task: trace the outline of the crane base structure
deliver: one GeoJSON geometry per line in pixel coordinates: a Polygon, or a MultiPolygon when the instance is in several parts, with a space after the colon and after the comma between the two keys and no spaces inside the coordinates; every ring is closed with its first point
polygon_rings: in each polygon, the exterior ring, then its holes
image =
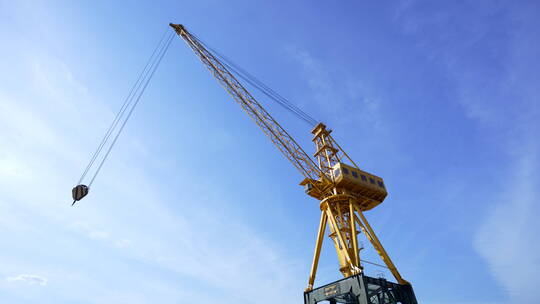
{"type": "Polygon", "coordinates": [[[304,304],[314,304],[326,301],[331,304],[343,303],[352,304],[418,304],[412,288],[410,284],[399,284],[390,282],[383,278],[374,278],[361,274],[357,274],[311,290],[304,292],[304,304]]]}

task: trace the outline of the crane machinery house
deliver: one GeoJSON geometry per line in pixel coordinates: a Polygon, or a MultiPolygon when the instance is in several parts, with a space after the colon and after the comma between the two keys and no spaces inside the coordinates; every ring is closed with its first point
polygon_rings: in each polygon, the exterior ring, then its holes
{"type": "Polygon", "coordinates": [[[338,163],[332,167],[335,181],[337,187],[346,189],[353,193],[365,198],[366,198],[362,205],[362,210],[369,210],[381,203],[387,195],[387,192],[384,185],[383,179],[377,176],[345,164],[343,163],[338,163]]]}

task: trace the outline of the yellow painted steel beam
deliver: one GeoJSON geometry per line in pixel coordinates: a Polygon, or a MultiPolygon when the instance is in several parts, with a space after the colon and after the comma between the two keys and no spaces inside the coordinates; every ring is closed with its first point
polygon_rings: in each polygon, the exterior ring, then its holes
{"type": "MultiPolygon", "coordinates": [[[[283,154],[306,178],[316,181],[320,180],[324,183],[330,183],[328,178],[294,139],[288,133],[245,88],[225,66],[221,61],[216,58],[199,40],[186,30],[185,26],[178,24],[169,24],[179,36],[183,39],[199,58],[204,65],[208,68],[214,77],[253,120],[270,139],[274,144],[283,154]]],[[[316,182],[313,186],[319,189],[321,193],[324,193],[324,185],[318,185],[316,182]]]]}
{"type": "Polygon", "coordinates": [[[404,279],[402,277],[386,251],[380,242],[367,220],[363,214],[359,209],[355,207],[357,213],[360,217],[360,219],[357,217],[356,219],[359,225],[368,239],[372,244],[381,258],[393,275],[399,284],[406,284],[410,285],[410,283],[404,279]]]}
{"type": "MultiPolygon", "coordinates": [[[[312,130],[313,138],[316,147],[315,162],[288,133],[245,88],[215,55],[208,50],[195,36],[190,33],[181,24],[169,24],[189,46],[215,78],[270,139],[273,143],[283,154],[305,177],[301,184],[309,186],[306,194],[321,200],[321,217],[308,285],[308,289],[313,288],[326,226],[330,222],[329,226],[340,264],[340,270],[345,277],[361,272],[356,222],[400,284],[410,284],[402,278],[369,224],[363,215],[358,200],[362,193],[358,190],[345,183],[339,184],[334,175],[333,167],[344,160],[348,160],[357,168],[355,163],[332,137],[324,124],[320,123],[312,130]]],[[[384,195],[378,202],[382,202],[384,195]]]]}
{"type": "Polygon", "coordinates": [[[327,206],[326,211],[332,228],[332,232],[336,233],[338,241],[334,240],[335,245],[338,256],[338,258],[341,258],[343,265],[341,265],[340,270],[345,277],[352,275],[354,267],[352,267],[351,258],[347,246],[345,239],[342,234],[336,221],[335,216],[331,209],[332,209],[330,205],[326,202],[327,206]]]}
{"type": "Polygon", "coordinates": [[[356,223],[354,220],[355,216],[354,211],[354,205],[353,207],[354,201],[351,199],[349,199],[349,224],[351,228],[351,236],[353,244],[353,261],[355,266],[359,268],[361,267],[359,262],[360,260],[358,246],[356,223]]]}
{"type": "Polygon", "coordinates": [[[323,242],[326,228],[327,220],[327,216],[325,211],[321,211],[321,216],[320,221],[314,253],[308,284],[306,291],[312,291],[314,282],[316,275],[321,249],[323,242]]]}

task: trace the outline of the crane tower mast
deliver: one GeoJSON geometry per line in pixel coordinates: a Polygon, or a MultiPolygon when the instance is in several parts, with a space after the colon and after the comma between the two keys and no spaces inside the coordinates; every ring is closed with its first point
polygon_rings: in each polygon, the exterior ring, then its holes
{"type": "MultiPolygon", "coordinates": [[[[335,303],[373,303],[347,299],[348,293],[340,293],[339,289],[348,284],[353,284],[353,279],[362,278],[365,289],[363,296],[369,298],[369,284],[375,284],[371,291],[377,293],[377,297],[383,297],[396,299],[405,304],[415,304],[416,302],[409,283],[403,279],[366,219],[363,212],[371,209],[381,203],[387,195],[382,178],[361,170],[332,137],[324,124],[320,123],[312,130],[313,138],[316,149],[314,161],[301,147],[246,89],[216,56],[211,52],[181,24],[169,24],[188,45],[217,80],[271,140],[274,144],[305,178],[299,183],[305,187],[306,193],[320,201],[321,216],[311,269],[305,294],[305,303],[316,303],[322,299],[335,303]],[[378,284],[368,280],[374,278],[364,277],[357,237],[358,233],[363,233],[373,246],[399,284],[387,282],[386,289],[382,289],[378,284]],[[320,253],[327,225],[329,229],[331,238],[335,247],[341,272],[345,281],[312,290],[317,270],[320,253]],[[412,298],[407,294],[409,288],[412,298]]],[[[380,304],[394,302],[377,300],[380,304]]]]}

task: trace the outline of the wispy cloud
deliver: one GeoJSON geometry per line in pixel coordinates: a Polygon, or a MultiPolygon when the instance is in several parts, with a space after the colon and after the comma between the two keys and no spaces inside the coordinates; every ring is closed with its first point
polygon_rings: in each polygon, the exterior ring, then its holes
{"type": "Polygon", "coordinates": [[[5,278],[7,281],[16,283],[18,282],[25,283],[31,285],[37,285],[46,286],[48,281],[47,282],[47,278],[38,275],[28,274],[19,274],[19,275],[5,278]]]}
{"type": "Polygon", "coordinates": [[[531,29],[535,28],[536,15],[527,12],[537,9],[522,7],[510,8],[500,3],[486,6],[486,10],[476,11],[468,10],[465,14],[458,8],[436,11],[423,9],[422,1],[408,1],[399,11],[397,19],[404,24],[405,33],[419,43],[419,47],[430,46],[433,63],[444,66],[455,86],[456,102],[460,104],[466,116],[480,128],[499,150],[503,159],[508,159],[507,163],[493,164],[501,171],[501,177],[493,177],[504,187],[491,189],[482,204],[488,207],[485,214],[479,216],[479,225],[471,241],[473,247],[484,260],[494,278],[503,286],[509,303],[539,303],[540,297],[537,292],[537,277],[540,266],[540,236],[535,232],[539,230],[540,207],[538,207],[540,178],[537,173],[540,169],[538,138],[540,114],[536,105],[538,100],[537,81],[532,75],[539,67],[535,58],[538,47],[530,44],[531,29]],[[448,29],[448,24],[457,22],[461,25],[455,30],[448,29]],[[486,49],[491,41],[496,41],[498,47],[486,49]]]}
{"type": "Polygon", "coordinates": [[[110,237],[109,233],[98,229],[93,228],[87,223],[81,222],[77,222],[73,224],[73,227],[76,231],[80,232],[87,237],[94,240],[104,240],[109,238],[110,237]]]}
{"type": "Polygon", "coordinates": [[[292,59],[300,63],[301,66],[304,70],[306,75],[308,75],[307,80],[309,84],[314,90],[323,91],[327,91],[333,89],[334,85],[328,72],[327,68],[325,68],[321,62],[313,57],[310,53],[305,50],[293,47],[286,48],[286,52],[290,55],[292,59]]]}
{"type": "Polygon", "coordinates": [[[125,248],[129,246],[132,242],[131,240],[127,239],[121,239],[117,241],[116,240],[115,245],[120,248],[125,248]]]}
{"type": "MultiPolygon", "coordinates": [[[[330,119],[337,124],[343,124],[356,123],[359,121],[370,124],[370,128],[377,129],[381,127],[384,123],[384,118],[381,114],[381,100],[372,92],[370,92],[365,83],[360,79],[353,75],[349,75],[346,71],[325,65],[324,62],[309,52],[296,46],[289,46],[285,48],[285,53],[290,57],[292,61],[298,64],[302,70],[308,86],[311,90],[312,99],[325,114],[332,114],[328,117],[321,117],[321,119],[330,119]]],[[[314,105],[311,102],[309,106],[314,105]]]]}
{"type": "MultiPolygon", "coordinates": [[[[290,291],[280,295],[285,298],[301,296],[295,290],[301,290],[304,277],[297,278],[295,264],[283,256],[283,251],[269,240],[253,232],[236,215],[207,208],[203,198],[198,198],[199,207],[190,214],[188,206],[178,213],[170,211],[173,204],[187,204],[184,197],[162,197],[163,185],[132,164],[137,162],[130,153],[112,165],[118,169],[102,176],[100,192],[92,192],[90,198],[70,210],[68,200],[60,207],[59,197],[69,197],[69,173],[77,163],[83,163],[89,153],[82,146],[75,146],[84,124],[92,125],[91,117],[107,117],[111,112],[101,104],[89,109],[84,106],[92,98],[61,60],[49,56],[46,68],[34,68],[29,71],[36,83],[33,87],[36,95],[54,104],[54,111],[47,111],[45,103],[31,107],[24,99],[16,103],[17,98],[4,98],[0,100],[0,124],[8,136],[0,138],[3,149],[0,153],[0,175],[2,194],[0,198],[0,226],[13,235],[23,235],[25,246],[46,236],[48,242],[62,244],[62,251],[49,246],[40,247],[32,257],[18,255],[15,249],[2,253],[13,262],[9,268],[19,272],[29,263],[44,267],[35,255],[52,256],[63,261],[57,266],[55,277],[62,278],[70,277],[70,284],[83,284],[95,291],[95,295],[75,295],[65,291],[59,291],[62,297],[84,298],[91,302],[112,302],[116,299],[150,302],[160,296],[143,295],[143,291],[124,290],[113,292],[105,282],[111,277],[128,281],[138,279],[131,277],[132,272],[118,274],[119,278],[98,263],[111,263],[136,265],[143,263],[162,275],[172,275],[172,282],[181,282],[174,295],[170,295],[171,281],[155,282],[154,290],[162,290],[172,298],[178,298],[176,293],[193,294],[189,287],[194,280],[201,286],[206,286],[219,291],[206,296],[209,302],[218,298],[245,302],[259,296],[262,289],[271,286],[290,291]],[[23,196],[24,190],[31,186],[24,181],[46,182],[47,186],[23,196]],[[122,203],[127,201],[134,207],[124,211],[122,203]],[[66,132],[62,127],[71,123],[74,128],[66,132]],[[91,283],[96,276],[104,279],[101,283],[91,283]],[[258,282],[259,287],[246,289],[252,282],[258,282]],[[99,193],[107,195],[99,200],[99,193]],[[119,204],[107,204],[117,200],[119,204]],[[91,201],[92,207],[85,205],[91,201]],[[107,259],[100,258],[102,253],[107,259]]],[[[47,285],[47,278],[33,275],[10,276],[8,281],[47,285]]],[[[135,143],[135,149],[147,150],[140,137],[125,133],[126,143],[135,143]]],[[[209,205],[225,199],[217,196],[206,198],[209,205]]],[[[216,186],[202,186],[201,192],[214,193],[216,186]]],[[[42,57],[35,57],[35,66],[43,66],[42,57]]]]}
{"type": "Polygon", "coordinates": [[[539,229],[540,208],[538,204],[540,193],[538,189],[539,181],[537,170],[540,166],[537,156],[539,150],[530,150],[528,154],[519,158],[507,184],[507,188],[490,203],[493,207],[487,214],[474,237],[474,247],[486,261],[493,274],[509,293],[512,303],[537,303],[540,298],[536,292],[538,271],[540,270],[540,237],[536,234],[539,229]]]}

